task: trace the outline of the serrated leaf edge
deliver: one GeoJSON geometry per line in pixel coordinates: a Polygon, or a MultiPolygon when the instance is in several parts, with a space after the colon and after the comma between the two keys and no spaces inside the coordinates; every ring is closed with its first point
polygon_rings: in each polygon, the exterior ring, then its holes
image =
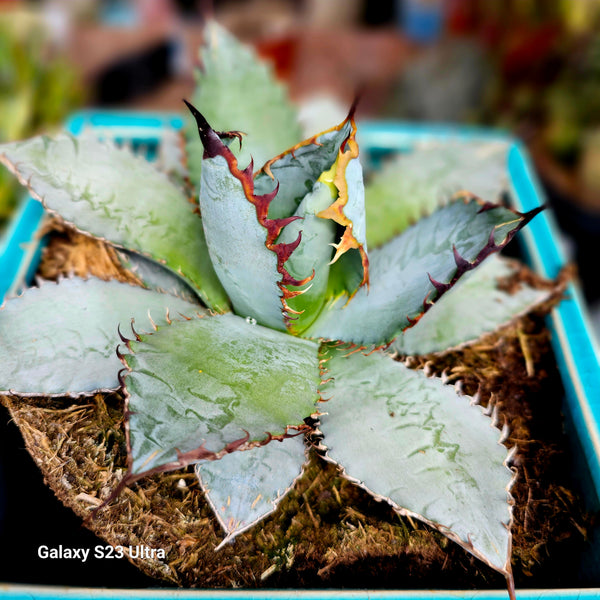
{"type": "Polygon", "coordinates": [[[247,201],[254,206],[258,222],[266,231],[265,247],[276,255],[277,271],[281,276],[281,280],[276,283],[281,292],[282,315],[286,325],[291,318],[290,315],[296,312],[287,304],[287,300],[300,294],[306,290],[290,291],[287,286],[298,287],[310,282],[314,277],[314,273],[302,279],[293,278],[285,267],[285,263],[300,243],[302,238],[301,230],[296,240],[290,243],[277,243],[276,241],[283,228],[290,223],[302,217],[295,216],[273,219],[268,218],[268,209],[270,204],[276,197],[278,190],[277,184],[273,191],[263,195],[258,196],[254,194],[253,160],[245,169],[239,169],[237,159],[228,147],[221,140],[222,136],[238,136],[240,132],[217,132],[212,129],[202,114],[192,105],[184,100],[196,121],[201,140],[204,146],[204,156],[209,159],[220,155],[227,163],[230,172],[240,183],[247,201]]]}
{"type": "MultiPolygon", "coordinates": [[[[423,356],[442,357],[453,352],[460,351],[476,343],[495,332],[504,332],[515,326],[516,323],[525,316],[550,300],[553,295],[560,292],[560,290],[554,289],[546,289],[548,290],[539,289],[540,292],[545,291],[544,295],[537,300],[531,303],[506,321],[495,327],[493,331],[488,331],[483,333],[479,336],[471,339],[438,351],[422,354],[405,354],[395,351],[391,353],[392,356],[401,357],[404,364],[411,356],[423,356]]],[[[518,261],[504,259],[508,262],[518,264],[518,261]]],[[[402,330],[405,331],[413,326],[410,326],[402,330]]],[[[439,298],[435,298],[436,305],[439,298]]],[[[389,347],[393,341],[386,345],[389,347]]]]}
{"type": "Polygon", "coordinates": [[[508,222],[495,225],[490,232],[487,243],[479,252],[473,261],[468,261],[461,256],[453,244],[453,255],[456,266],[456,271],[449,281],[444,283],[437,281],[428,273],[427,274],[433,288],[425,297],[422,304],[422,311],[414,317],[405,316],[409,324],[401,328],[401,332],[416,325],[425,313],[448,291],[454,286],[463,275],[479,266],[488,256],[503,249],[514,237],[524,227],[538,214],[547,207],[540,206],[524,213],[509,209],[501,205],[483,201],[475,195],[460,196],[465,204],[474,201],[482,205],[477,214],[497,208],[503,208],[512,212],[518,218],[514,220],[520,220],[517,226],[509,232],[500,243],[495,243],[495,233],[498,228],[505,226],[508,222]],[[435,297],[430,297],[435,290],[435,297]]]}
{"type": "MultiPolygon", "coordinates": [[[[466,542],[443,525],[399,505],[389,498],[374,492],[361,481],[348,474],[345,467],[329,456],[325,436],[317,427],[315,431],[321,440],[317,449],[323,459],[338,468],[341,476],[365,491],[377,501],[383,501],[390,505],[397,514],[414,518],[430,526],[477,558],[494,570],[505,576],[509,594],[511,600],[515,600],[514,581],[511,562],[512,546],[512,528],[514,521],[513,509],[515,504],[511,491],[518,476],[516,468],[512,463],[518,449],[516,445],[509,449],[502,442],[508,437],[507,424],[503,426],[502,431],[498,430],[498,412],[492,396],[487,410],[479,405],[479,396],[471,397],[471,406],[478,406],[484,416],[490,417],[490,427],[497,429],[499,434],[497,443],[507,450],[507,455],[502,464],[513,474],[505,489],[509,514],[509,523],[502,525],[508,530],[508,554],[504,566],[500,569],[489,562],[487,558],[474,548],[470,540],[466,542]]],[[[318,362],[323,376],[325,376],[328,371],[325,365],[329,358],[325,357],[318,362]]],[[[462,382],[457,382],[453,387],[459,396],[465,395],[462,389],[462,382]]],[[[425,374],[430,378],[434,378],[435,374],[425,374]]]]}
{"type": "Polygon", "coordinates": [[[356,139],[356,123],[354,118],[358,101],[354,101],[345,120],[338,125],[328,129],[300,142],[291,148],[266,162],[264,166],[255,173],[254,178],[262,173],[268,175],[271,179],[276,180],[270,168],[274,163],[288,155],[294,156],[294,152],[303,147],[311,145],[319,145],[318,138],[329,133],[340,131],[349,123],[351,124],[351,131],[341,145],[338,151],[338,155],[334,164],[339,161],[339,165],[333,182],[338,191],[338,198],[328,207],[315,215],[321,218],[331,220],[344,228],[344,232],[341,237],[339,242],[332,245],[336,251],[330,263],[334,263],[347,251],[354,248],[360,252],[363,269],[363,278],[357,289],[369,283],[369,263],[367,253],[363,245],[357,241],[352,232],[353,223],[344,213],[344,208],[348,201],[348,187],[345,175],[346,168],[352,159],[357,159],[359,155],[359,149],[356,139]]]}
{"type": "MultiPolygon", "coordinates": [[[[130,433],[130,418],[133,413],[129,409],[130,396],[126,384],[126,376],[133,371],[128,364],[120,344],[115,352],[125,367],[119,373],[120,388],[125,401],[124,421],[127,449],[127,473],[124,479],[125,485],[129,485],[146,476],[181,469],[202,460],[218,460],[230,452],[247,450],[265,445],[273,441],[281,441],[287,438],[306,433],[311,428],[307,425],[286,425],[284,434],[274,435],[270,432],[265,432],[266,438],[262,440],[251,440],[248,432],[242,437],[227,444],[217,452],[206,450],[203,443],[197,448],[184,453],[178,452],[178,460],[138,473],[133,474],[133,457],[131,452],[130,433]]],[[[135,353],[131,346],[131,341],[143,342],[141,335],[152,335],[153,332],[140,334],[131,326],[133,338],[126,338],[119,329],[119,335],[123,344],[131,354],[135,353]]],[[[197,319],[211,318],[211,316],[197,313],[192,317],[179,314],[186,321],[197,319]]],[[[172,319],[168,315],[167,326],[178,320],[172,319]]],[[[160,328],[156,327],[155,332],[160,328]]]]}
{"type": "MultiPolygon", "coordinates": [[[[119,390],[119,386],[114,388],[99,388],[94,390],[78,392],[68,391],[56,393],[25,392],[21,392],[10,389],[8,390],[0,390],[0,394],[4,394],[20,398],[68,398],[72,399],[91,398],[98,394],[104,394],[113,393],[119,390]]],[[[6,303],[19,298],[26,294],[34,293],[43,287],[53,285],[58,286],[64,281],[73,280],[77,280],[85,282],[90,280],[99,281],[106,281],[97,277],[91,276],[85,278],[72,275],[66,276],[60,274],[56,281],[38,278],[36,278],[37,286],[32,286],[25,289],[17,296],[10,298],[5,298],[3,302],[0,306],[0,311],[3,310],[6,303]]],[[[122,285],[128,285],[133,288],[147,289],[129,282],[118,282],[122,285]]],[[[156,327],[149,312],[148,310],[148,316],[151,326],[156,327]]],[[[175,296],[172,294],[163,294],[169,296],[175,296]]],[[[115,342],[115,351],[117,348],[117,342],[115,342]]],[[[119,332],[116,328],[115,335],[119,332]]],[[[169,311],[166,309],[167,316],[169,311]]],[[[150,333],[143,331],[144,334],[150,333]]]]}
{"type": "MultiPolygon", "coordinates": [[[[63,218],[61,214],[47,205],[44,198],[35,192],[31,187],[31,177],[27,180],[18,171],[18,163],[12,163],[4,153],[0,153],[0,163],[4,164],[7,168],[28,191],[32,198],[40,202],[46,212],[59,220],[63,224],[76,232],[89,238],[103,242],[110,246],[139,254],[155,262],[172,273],[181,277],[188,281],[195,292],[205,304],[210,305],[209,299],[198,283],[179,269],[175,270],[167,265],[167,260],[144,251],[116,243],[102,236],[98,236],[78,227],[72,222],[63,218]]],[[[93,138],[108,149],[115,149],[120,152],[126,153],[141,164],[153,166],[148,161],[133,153],[129,147],[120,147],[115,144],[111,144],[108,140],[93,138]]],[[[185,197],[185,191],[173,183],[165,173],[155,168],[154,170],[185,197]]],[[[231,308],[227,306],[218,306],[213,308],[220,313],[228,312],[231,308]]],[[[74,143],[78,145],[78,139],[70,134],[64,134],[72,138],[74,143]]],[[[197,217],[201,218],[200,213],[196,209],[197,217]]],[[[195,211],[194,207],[190,207],[191,212],[195,211]]]]}

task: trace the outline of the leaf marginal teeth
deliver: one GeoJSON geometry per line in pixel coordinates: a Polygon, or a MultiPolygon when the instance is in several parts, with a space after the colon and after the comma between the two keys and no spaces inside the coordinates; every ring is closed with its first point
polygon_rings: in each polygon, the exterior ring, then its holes
{"type": "Polygon", "coordinates": [[[460,255],[455,245],[453,245],[453,251],[454,259],[456,263],[458,271],[465,271],[471,268],[471,263],[460,255]]]}

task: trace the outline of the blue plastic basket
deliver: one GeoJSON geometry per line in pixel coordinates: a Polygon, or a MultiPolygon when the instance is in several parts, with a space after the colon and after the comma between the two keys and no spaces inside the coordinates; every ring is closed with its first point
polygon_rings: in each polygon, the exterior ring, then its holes
{"type": "MultiPolygon", "coordinates": [[[[574,283],[568,286],[566,297],[548,318],[548,325],[553,333],[552,343],[566,393],[564,413],[572,428],[574,447],[580,458],[579,465],[590,507],[599,507],[600,487],[600,354],[591,333],[579,290],[574,283]]],[[[110,590],[43,587],[1,584],[0,597],[20,599],[31,598],[49,599],[68,598],[140,599],[147,598],[198,598],[252,600],[271,598],[275,600],[359,599],[404,600],[448,600],[460,598],[494,599],[507,597],[505,591],[277,591],[110,590]]],[[[374,160],[386,153],[409,150],[419,140],[441,140],[506,141],[510,146],[508,165],[512,189],[512,198],[518,210],[525,211],[543,204],[543,195],[524,147],[511,137],[495,131],[445,125],[418,125],[393,122],[365,122],[359,126],[361,150],[366,150],[374,160]]],[[[38,201],[29,198],[24,201],[0,247],[0,299],[9,291],[14,292],[31,277],[36,267],[42,242],[38,233],[45,216],[38,201]]],[[[172,115],[89,111],[76,114],[67,124],[67,130],[76,134],[89,127],[101,133],[104,128],[111,137],[144,145],[149,156],[155,150],[165,129],[182,127],[182,118],[172,115]]],[[[541,275],[554,278],[566,262],[552,214],[545,210],[520,234],[530,265],[541,275]]],[[[520,590],[517,596],[524,600],[563,598],[577,598],[584,600],[600,597],[600,589],[520,590]]],[[[599,553],[592,548],[586,562],[590,580],[600,580],[599,553]]]]}

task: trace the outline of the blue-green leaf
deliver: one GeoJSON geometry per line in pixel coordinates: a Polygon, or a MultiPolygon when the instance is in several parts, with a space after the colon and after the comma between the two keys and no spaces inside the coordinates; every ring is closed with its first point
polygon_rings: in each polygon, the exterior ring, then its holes
{"type": "Polygon", "coordinates": [[[279,503],[301,475],[307,458],[304,436],[300,435],[278,442],[270,443],[263,447],[230,454],[217,461],[207,461],[197,464],[196,471],[202,488],[209,503],[226,534],[223,545],[275,511],[279,503]]]}
{"type": "Polygon", "coordinates": [[[43,136],[0,146],[0,159],[47,209],[78,229],[116,245],[144,255],[162,264],[173,272],[186,278],[197,291],[207,305],[217,311],[229,311],[228,299],[212,268],[209,258],[201,220],[195,212],[195,208],[177,186],[145,160],[108,142],[102,142],[88,135],[77,138],[63,133],[53,138],[43,136]]]}
{"type": "Polygon", "coordinates": [[[119,388],[118,373],[123,367],[115,352],[120,341],[117,328],[130,331],[131,319],[135,320],[136,331],[148,331],[153,329],[151,318],[157,325],[166,323],[168,312],[175,318],[180,313],[192,316],[203,309],[182,299],[116,281],[107,282],[92,278],[85,280],[73,278],[62,281],[58,284],[46,282],[39,288],[28,288],[22,296],[6,301],[0,312],[0,389],[25,394],[58,395],[88,393],[101,389],[115,389],[119,388]]]}
{"type": "Polygon", "coordinates": [[[322,395],[330,399],[322,406],[321,426],[328,459],[340,465],[348,478],[356,482],[376,497],[387,501],[401,514],[407,514],[422,520],[434,527],[495,569],[510,577],[511,521],[511,500],[509,492],[514,473],[506,466],[509,451],[499,443],[500,432],[491,426],[491,420],[465,396],[459,396],[453,388],[443,385],[439,379],[428,379],[421,371],[412,371],[385,354],[375,353],[368,356],[330,347],[325,352],[327,375],[331,379],[321,387],[322,395]]]}
{"type": "Polygon", "coordinates": [[[295,214],[301,218],[285,227],[277,241],[281,243],[293,243],[301,232],[301,241],[286,263],[286,267],[291,276],[299,279],[307,274],[315,273],[309,282],[298,288],[290,287],[290,291],[301,290],[302,293],[287,300],[287,304],[292,315],[288,323],[288,331],[295,333],[303,331],[318,315],[325,301],[329,281],[330,264],[333,254],[331,244],[335,241],[336,229],[334,221],[320,218],[316,215],[331,204],[331,193],[329,187],[321,182],[317,182],[312,191],[303,200],[295,214]]]}
{"type": "MultiPolygon", "coordinates": [[[[339,230],[337,239],[331,241],[335,251],[332,258],[329,281],[329,294],[334,296],[353,295],[357,289],[368,281],[368,265],[366,240],[364,186],[362,176],[362,169],[358,157],[359,150],[355,139],[356,129],[352,108],[348,117],[339,125],[300,143],[283,154],[269,161],[255,177],[255,193],[266,193],[274,188],[272,178],[277,184],[277,197],[269,207],[269,218],[286,218],[293,214],[304,196],[311,191],[316,180],[329,187],[331,194],[330,204],[317,213],[317,217],[334,222],[339,230]]],[[[285,229],[301,230],[296,224],[288,225],[285,229]]]]}
{"type": "Polygon", "coordinates": [[[130,481],[148,472],[174,469],[206,459],[218,458],[231,451],[268,442],[272,437],[284,437],[291,426],[302,428],[304,419],[314,413],[320,379],[318,364],[318,346],[311,342],[253,324],[242,318],[231,314],[173,323],[149,335],[141,335],[120,348],[129,371],[125,378],[130,452],[130,481]]]}
{"type": "Polygon", "coordinates": [[[491,333],[548,298],[549,291],[530,287],[523,281],[517,290],[509,292],[498,287],[499,280],[513,276],[520,265],[493,254],[480,267],[465,276],[422,317],[416,326],[406,330],[393,341],[389,348],[402,354],[423,354],[444,352],[476,340],[486,333],[491,333]]]}
{"type": "MultiPolygon", "coordinates": [[[[242,165],[246,165],[253,157],[255,165],[259,166],[269,159],[297,143],[302,137],[296,110],[287,97],[287,91],[276,79],[271,66],[258,58],[253,50],[242,44],[215,22],[209,22],[205,28],[205,45],[200,51],[201,68],[196,71],[197,86],[192,99],[193,104],[202,112],[215,129],[223,131],[238,130],[245,134],[242,148],[233,143],[232,148],[242,165]]],[[[204,150],[198,138],[195,123],[190,119],[185,129],[187,143],[188,165],[190,176],[195,183],[199,181],[204,150]]]]}
{"type": "MultiPolygon", "coordinates": [[[[338,158],[341,146],[352,133],[352,123],[350,119],[346,119],[339,125],[287,148],[286,151],[265,163],[261,170],[255,174],[255,193],[260,194],[270,193],[277,184],[278,190],[276,199],[269,207],[269,217],[274,219],[288,217],[294,214],[303,198],[312,191],[314,185],[324,172],[329,171],[338,158]]],[[[337,197],[337,189],[332,195],[331,204],[337,197]]]]}
{"type": "Polygon", "coordinates": [[[159,263],[143,256],[143,255],[125,250],[117,250],[117,255],[123,267],[135,275],[144,287],[181,298],[196,305],[200,303],[199,297],[195,290],[191,287],[185,279],[177,275],[159,263]]]}
{"type": "Polygon", "coordinates": [[[367,344],[380,344],[389,342],[403,330],[412,325],[446,292],[468,271],[478,266],[490,253],[500,250],[539,210],[522,215],[505,208],[482,203],[474,198],[465,198],[440,208],[428,217],[422,219],[386,245],[370,252],[370,289],[361,288],[349,303],[343,297],[325,306],[318,319],[304,332],[305,336],[367,344]]]}
{"type": "Polygon", "coordinates": [[[266,211],[260,207],[265,204],[265,199],[253,194],[251,173],[240,171],[226,148],[222,146],[223,153],[205,158],[202,169],[200,203],[208,248],[214,269],[229,297],[237,314],[254,318],[260,323],[275,329],[285,330],[284,311],[285,307],[282,301],[282,284],[284,256],[277,252],[276,239],[282,227],[262,215],[260,221],[257,213],[266,211]],[[266,228],[272,226],[273,232],[266,228]]]}
{"type": "Polygon", "coordinates": [[[455,193],[467,191],[489,202],[499,202],[508,188],[507,155],[508,145],[503,142],[460,142],[456,140],[416,145],[410,152],[397,154],[382,167],[381,171],[374,173],[365,189],[366,201],[367,237],[369,245],[378,246],[388,241],[424,216],[449,202],[455,193]]]}

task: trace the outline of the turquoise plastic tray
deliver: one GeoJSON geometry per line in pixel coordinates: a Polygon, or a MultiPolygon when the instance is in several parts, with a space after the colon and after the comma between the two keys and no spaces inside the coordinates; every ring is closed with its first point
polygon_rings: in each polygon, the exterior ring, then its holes
{"type": "MultiPolygon", "coordinates": [[[[564,412],[572,427],[575,448],[582,456],[580,468],[590,506],[597,507],[600,494],[600,353],[591,333],[579,290],[575,284],[568,286],[566,297],[548,318],[548,324],[553,333],[553,346],[566,394],[564,412]]],[[[315,600],[319,599],[368,600],[407,600],[506,599],[505,591],[270,591],[116,590],[71,588],[0,584],[0,597],[19,599],[38,598],[48,600],[63,598],[78,600],[97,598],[106,599],[141,599],[198,598],[252,600],[267,598],[274,600],[315,600]]],[[[508,165],[515,207],[524,212],[544,203],[544,197],[524,147],[511,137],[495,131],[445,125],[418,125],[394,122],[362,122],[359,127],[361,148],[375,157],[390,152],[409,150],[417,140],[443,140],[506,141],[510,146],[508,165]]],[[[29,197],[24,202],[0,245],[0,297],[15,292],[30,280],[39,259],[39,250],[44,241],[37,235],[45,215],[39,203],[29,197]]],[[[182,127],[182,118],[173,115],[89,111],[76,114],[65,127],[75,135],[90,126],[99,131],[106,129],[107,135],[145,145],[149,153],[160,140],[161,130],[182,127]]],[[[547,277],[555,277],[566,262],[559,240],[558,230],[549,211],[543,211],[520,234],[526,256],[534,270],[547,277]]],[[[519,590],[518,597],[524,600],[564,598],[592,599],[600,597],[600,588],[593,589],[519,590]]],[[[593,581],[600,581],[600,568],[593,548],[586,565],[588,578],[593,581]]]]}

